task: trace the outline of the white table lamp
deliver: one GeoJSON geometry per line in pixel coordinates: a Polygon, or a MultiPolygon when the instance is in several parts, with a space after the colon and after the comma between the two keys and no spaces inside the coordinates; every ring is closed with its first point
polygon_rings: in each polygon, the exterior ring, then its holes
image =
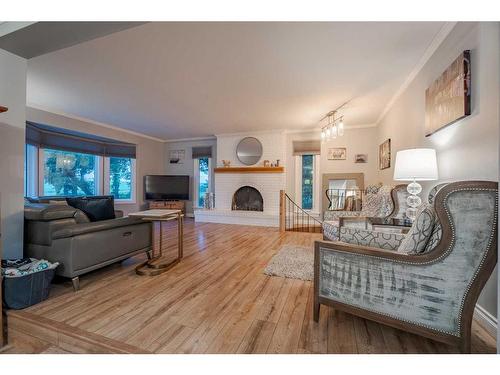
{"type": "Polygon", "coordinates": [[[438,174],[436,154],[435,149],[422,148],[398,151],[396,157],[394,175],[394,180],[403,181],[413,181],[407,187],[410,196],[406,199],[409,207],[406,211],[407,217],[413,221],[416,217],[417,208],[422,203],[421,199],[418,195],[422,190],[421,185],[415,181],[429,181],[438,179],[438,174]]]}

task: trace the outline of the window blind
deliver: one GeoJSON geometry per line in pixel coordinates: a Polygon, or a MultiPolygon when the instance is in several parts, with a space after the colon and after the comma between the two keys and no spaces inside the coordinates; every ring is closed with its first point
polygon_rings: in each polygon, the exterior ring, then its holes
{"type": "Polygon", "coordinates": [[[293,155],[319,155],[320,153],[321,147],[321,143],[318,139],[318,141],[314,140],[309,140],[311,141],[293,141],[293,155]]]}
{"type": "Polygon", "coordinates": [[[30,122],[26,122],[26,143],[42,148],[55,149],[65,151],[76,152],[111,157],[136,158],[136,145],[107,138],[56,127],[30,122]]]}
{"type": "Polygon", "coordinates": [[[212,156],[212,146],[201,146],[199,147],[193,147],[192,150],[192,157],[193,159],[206,158],[211,158],[212,156]]]}

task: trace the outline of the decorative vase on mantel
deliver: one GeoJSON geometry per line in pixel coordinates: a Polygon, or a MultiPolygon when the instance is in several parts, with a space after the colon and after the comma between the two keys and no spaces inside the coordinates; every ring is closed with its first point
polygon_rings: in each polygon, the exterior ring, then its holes
{"type": "Polygon", "coordinates": [[[214,193],[208,192],[207,191],[204,195],[203,200],[203,208],[209,210],[213,210],[215,205],[214,193]]]}

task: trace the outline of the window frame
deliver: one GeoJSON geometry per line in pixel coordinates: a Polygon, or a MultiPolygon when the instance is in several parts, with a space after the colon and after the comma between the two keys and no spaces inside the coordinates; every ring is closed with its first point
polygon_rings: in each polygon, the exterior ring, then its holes
{"type": "Polygon", "coordinates": [[[38,189],[39,181],[38,183],[39,156],[38,147],[30,144],[25,144],[25,167],[24,196],[29,197],[34,197],[38,196],[38,189]],[[28,177],[32,176],[32,178],[28,177]]]}
{"type": "MultiPolygon", "coordinates": [[[[130,158],[125,158],[131,160],[131,199],[122,199],[114,198],[114,201],[121,204],[136,204],[136,159],[130,158]]],[[[104,195],[111,195],[110,192],[110,157],[104,157],[103,160],[103,189],[104,195]]]]}
{"type": "MultiPolygon", "coordinates": [[[[50,196],[44,194],[44,151],[49,150],[67,152],[71,152],[73,151],[68,151],[46,148],[38,147],[38,169],[37,173],[38,181],[38,196],[50,196]]],[[[94,196],[102,195],[102,190],[103,170],[102,165],[103,161],[103,157],[97,155],[93,155],[96,159],[96,168],[94,174],[95,181],[94,182],[96,192],[94,196]]],[[[57,195],[53,197],[58,197],[57,195]]]]}
{"type": "MultiPolygon", "coordinates": [[[[320,214],[320,202],[321,192],[319,167],[320,161],[320,155],[312,154],[313,158],[313,196],[312,198],[313,204],[311,209],[302,209],[305,211],[314,214],[320,214]]],[[[295,155],[295,200],[298,205],[302,208],[302,182],[303,178],[302,173],[302,158],[304,155],[295,155]]]]}
{"type": "MultiPolygon", "coordinates": [[[[192,203],[194,208],[199,208],[197,209],[204,208],[199,206],[199,183],[200,179],[199,166],[199,158],[195,158],[197,159],[194,159],[194,171],[193,175],[194,179],[194,193],[193,195],[194,199],[192,203]]],[[[212,192],[212,158],[208,156],[208,192],[212,192]]]]}

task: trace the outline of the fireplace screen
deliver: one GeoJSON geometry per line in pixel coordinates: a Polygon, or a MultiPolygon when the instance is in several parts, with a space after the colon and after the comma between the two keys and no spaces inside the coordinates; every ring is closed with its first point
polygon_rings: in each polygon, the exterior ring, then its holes
{"type": "Polygon", "coordinates": [[[263,199],[259,191],[253,187],[247,186],[243,186],[236,191],[233,196],[232,205],[232,210],[258,211],[263,211],[263,199]]]}

